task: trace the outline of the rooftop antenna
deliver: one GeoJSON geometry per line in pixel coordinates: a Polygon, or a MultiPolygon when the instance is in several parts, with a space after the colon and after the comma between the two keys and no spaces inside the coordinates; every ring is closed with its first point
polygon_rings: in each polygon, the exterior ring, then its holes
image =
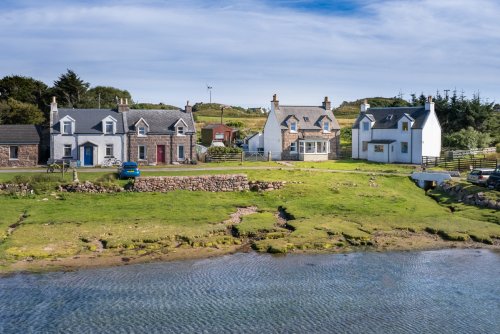
{"type": "Polygon", "coordinates": [[[212,103],[212,99],[211,92],[213,87],[207,84],[207,89],[209,93],[209,101],[210,105],[212,103]]]}

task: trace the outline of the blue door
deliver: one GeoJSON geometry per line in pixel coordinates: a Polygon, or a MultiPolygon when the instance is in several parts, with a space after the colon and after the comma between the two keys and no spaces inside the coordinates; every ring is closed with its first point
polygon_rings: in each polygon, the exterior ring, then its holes
{"type": "Polygon", "coordinates": [[[84,149],[84,165],[87,166],[92,166],[93,164],[93,147],[91,146],[85,146],[84,149]]]}

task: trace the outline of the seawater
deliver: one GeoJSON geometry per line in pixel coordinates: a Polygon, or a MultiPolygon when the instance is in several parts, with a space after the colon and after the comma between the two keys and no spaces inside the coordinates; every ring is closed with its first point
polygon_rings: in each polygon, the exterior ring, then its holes
{"type": "Polygon", "coordinates": [[[56,272],[41,274],[20,274],[0,279],[0,333],[500,333],[500,254],[484,250],[441,250],[419,252],[361,253],[322,255],[291,255],[280,257],[250,253],[203,260],[135,265],[73,272],[56,272]]]}

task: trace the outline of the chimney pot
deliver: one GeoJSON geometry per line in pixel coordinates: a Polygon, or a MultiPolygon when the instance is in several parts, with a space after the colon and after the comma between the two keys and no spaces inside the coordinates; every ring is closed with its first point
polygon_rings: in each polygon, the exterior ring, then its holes
{"type": "Polygon", "coordinates": [[[272,106],[274,110],[280,109],[279,108],[279,101],[277,99],[277,94],[275,94],[273,95],[272,106]]]}
{"type": "Polygon", "coordinates": [[[331,103],[328,98],[326,95],[322,104],[324,109],[327,110],[331,110],[331,103]]]}

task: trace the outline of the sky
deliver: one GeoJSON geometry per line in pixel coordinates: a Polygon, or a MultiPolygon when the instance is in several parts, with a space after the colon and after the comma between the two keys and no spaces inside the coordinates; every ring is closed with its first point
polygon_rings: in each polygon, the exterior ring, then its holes
{"type": "Polygon", "coordinates": [[[345,101],[377,96],[410,98],[411,93],[430,95],[455,89],[469,97],[479,92],[482,98],[490,102],[500,103],[500,1],[496,0],[338,0],[238,0],[169,0],[99,0],[76,1],[0,0],[0,76],[21,75],[35,78],[50,85],[69,68],[93,86],[111,86],[128,90],[136,102],[165,103],[183,107],[186,102],[209,102],[208,85],[212,87],[212,101],[231,105],[269,107],[272,94],[277,94],[281,104],[302,105],[320,105],[325,96],[329,96],[335,106],[345,101]]]}

